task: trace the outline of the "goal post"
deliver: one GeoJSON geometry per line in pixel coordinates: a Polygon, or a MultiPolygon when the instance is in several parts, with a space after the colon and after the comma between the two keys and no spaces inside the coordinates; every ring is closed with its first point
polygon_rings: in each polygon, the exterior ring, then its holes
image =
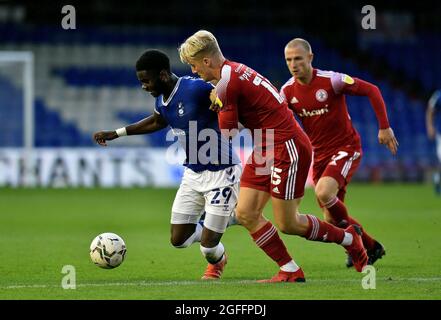
{"type": "MultiPolygon", "coordinates": [[[[22,123],[23,137],[22,146],[29,151],[33,149],[34,145],[34,100],[34,54],[29,51],[0,51],[0,76],[11,77],[11,81],[12,85],[16,85],[17,82],[22,86],[23,102],[23,116],[22,123]],[[21,76],[17,75],[14,75],[14,70],[7,72],[5,70],[7,66],[21,63],[23,64],[23,68],[16,68],[21,70],[21,76]]],[[[2,144],[0,140],[0,148],[2,144]]]]}

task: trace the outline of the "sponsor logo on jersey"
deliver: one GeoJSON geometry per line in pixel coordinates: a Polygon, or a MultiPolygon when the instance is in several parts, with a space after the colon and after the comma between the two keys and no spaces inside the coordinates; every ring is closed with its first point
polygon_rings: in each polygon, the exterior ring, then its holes
{"type": "Polygon", "coordinates": [[[185,112],[184,107],[182,103],[183,102],[179,102],[178,107],[178,114],[181,118],[183,116],[185,112]]]}
{"type": "Polygon", "coordinates": [[[342,77],[342,81],[345,83],[350,85],[354,83],[354,79],[351,77],[345,74],[343,74],[342,77]]]}
{"type": "Polygon", "coordinates": [[[320,102],[323,102],[327,100],[328,96],[327,91],[323,89],[318,89],[320,90],[317,90],[315,95],[317,100],[320,102]]]}
{"type": "Polygon", "coordinates": [[[303,108],[301,113],[296,113],[301,117],[310,117],[315,116],[322,115],[328,112],[329,112],[328,108],[315,109],[316,110],[307,111],[307,110],[303,108]]]}
{"type": "Polygon", "coordinates": [[[295,97],[293,97],[290,102],[292,104],[298,103],[299,102],[297,98],[295,97]]]}

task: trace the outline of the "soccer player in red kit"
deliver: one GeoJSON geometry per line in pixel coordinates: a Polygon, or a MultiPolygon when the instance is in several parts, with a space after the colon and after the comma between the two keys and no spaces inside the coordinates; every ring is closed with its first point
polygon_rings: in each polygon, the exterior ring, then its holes
{"type": "MultiPolygon", "coordinates": [[[[344,202],[346,187],[359,165],[362,154],[360,137],[352,124],[346,105],[345,94],[363,96],[368,97],[375,112],[379,126],[378,138],[380,143],[385,145],[394,156],[397,151],[398,143],[389,124],[385,105],[378,87],[366,81],[336,72],[319,70],[312,67],[313,54],[309,43],[305,39],[296,38],[288,43],[285,48],[285,58],[289,71],[294,76],[283,85],[280,92],[299,119],[312,144],[314,153],[313,178],[315,185],[315,192],[319,202],[323,209],[327,221],[337,226],[344,228],[352,224],[360,225],[355,219],[350,216],[344,202]]],[[[385,254],[384,247],[363,230],[362,238],[369,257],[369,265],[373,263],[385,254]]],[[[352,266],[352,259],[348,256],[347,267],[352,266]]]]}
{"type": "Polygon", "coordinates": [[[237,131],[238,123],[251,130],[255,146],[242,174],[239,199],[236,211],[237,219],[250,233],[255,242],[280,268],[279,272],[272,278],[263,282],[305,282],[305,277],[303,271],[290,256],[275,227],[263,215],[263,209],[268,200],[272,199],[274,218],[280,230],[284,233],[298,235],[310,240],[342,244],[353,258],[357,271],[361,271],[367,263],[368,258],[360,237],[361,232],[358,226],[352,224],[344,230],[323,221],[312,215],[304,215],[297,212],[302,197],[311,161],[312,148],[308,138],[295,120],[285,101],[279,94],[277,89],[264,77],[245,65],[225,59],[213,34],[204,30],[200,30],[186,40],[179,48],[181,60],[190,65],[193,73],[197,73],[201,78],[216,85],[215,90],[221,107],[218,116],[220,128],[232,135],[237,131]],[[255,137],[261,132],[263,136],[262,141],[255,137]]]}

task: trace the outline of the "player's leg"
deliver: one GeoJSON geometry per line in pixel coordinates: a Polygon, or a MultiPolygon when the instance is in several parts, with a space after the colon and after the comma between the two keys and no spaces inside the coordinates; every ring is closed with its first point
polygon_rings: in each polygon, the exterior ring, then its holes
{"type": "Polygon", "coordinates": [[[227,227],[228,221],[228,216],[220,216],[208,213],[207,213],[204,227],[202,233],[200,248],[201,252],[207,261],[208,263],[207,267],[202,277],[203,280],[219,279],[221,277],[227,262],[227,255],[221,239],[227,227]]]}
{"type": "Polygon", "coordinates": [[[343,246],[352,258],[356,267],[357,271],[361,272],[363,267],[368,263],[368,259],[365,248],[363,246],[361,238],[361,229],[356,225],[351,225],[345,229],[339,228],[310,214],[300,214],[297,212],[300,199],[286,200],[273,197],[272,200],[275,220],[280,230],[284,233],[292,235],[298,235],[308,240],[322,242],[335,243],[343,246]]]}
{"type": "MultiPolygon", "coordinates": [[[[237,218],[236,214],[236,210],[234,209],[229,218],[229,219],[227,227],[233,226],[236,225],[240,225],[240,223],[238,219],[237,218]]],[[[199,220],[199,222],[202,226],[204,225],[205,215],[206,215],[205,211],[204,211],[199,220]]]]}
{"type": "MultiPolygon", "coordinates": [[[[197,223],[188,223],[184,224],[179,222],[171,225],[171,244],[176,248],[185,248],[196,242],[200,242],[203,227],[197,223]]],[[[175,214],[175,219],[177,216],[175,214]]]]}
{"type": "Polygon", "coordinates": [[[239,178],[241,174],[241,166],[235,166],[216,172],[203,172],[204,181],[207,181],[206,187],[213,189],[204,192],[205,204],[205,218],[200,247],[202,253],[208,262],[208,265],[202,279],[220,279],[227,261],[227,257],[224,246],[220,240],[228,225],[231,216],[236,207],[239,191],[239,178]]]}
{"type": "Polygon", "coordinates": [[[281,231],[287,234],[298,235],[310,240],[325,242],[332,242],[343,245],[353,257],[359,272],[367,262],[367,256],[361,242],[360,233],[357,227],[351,226],[344,230],[336,227],[311,215],[303,215],[298,213],[298,208],[304,193],[304,189],[311,161],[311,148],[308,140],[296,139],[292,139],[275,149],[275,158],[271,182],[271,193],[275,220],[281,231]]]}
{"type": "MultiPolygon", "coordinates": [[[[360,164],[360,153],[354,150],[346,149],[333,156],[331,161],[327,164],[316,185],[315,190],[316,195],[323,207],[325,212],[325,216],[329,216],[329,220],[335,225],[341,228],[345,228],[354,224],[361,227],[363,244],[367,251],[370,259],[369,264],[373,264],[378,259],[382,257],[385,253],[384,247],[369,235],[359,222],[349,215],[347,208],[343,201],[347,185],[360,164]]],[[[348,259],[346,264],[349,268],[352,262],[348,259]]]]}
{"type": "MultiPolygon", "coordinates": [[[[344,191],[345,186],[340,186],[338,181],[333,176],[322,176],[319,180],[315,188],[316,195],[323,207],[324,213],[328,218],[326,220],[341,228],[346,228],[350,225],[355,224],[361,227],[363,234],[362,238],[364,246],[368,250],[374,247],[375,241],[362,227],[360,223],[348,214],[347,208],[343,201],[339,197],[340,190],[344,191]]],[[[327,174],[336,174],[328,172],[327,174]]]]}
{"type": "MultiPolygon", "coordinates": [[[[282,281],[295,282],[299,282],[304,281],[304,276],[298,277],[293,273],[299,269],[297,265],[292,259],[279,235],[277,230],[271,222],[264,218],[263,214],[263,210],[270,197],[269,191],[271,178],[270,173],[262,172],[261,168],[268,167],[267,164],[258,165],[253,161],[248,161],[241,178],[240,196],[236,211],[237,218],[241,224],[248,230],[253,240],[260,249],[280,267],[280,273],[286,272],[282,278],[274,279],[270,279],[278,282],[282,281]]],[[[249,160],[254,159],[254,151],[249,160]]]]}
{"type": "Polygon", "coordinates": [[[205,200],[202,194],[193,189],[190,185],[186,176],[186,170],[180,186],[177,192],[175,198],[172,208],[171,223],[171,244],[177,248],[185,248],[196,242],[200,242],[203,228],[201,224],[197,223],[204,209],[205,200]]]}
{"type": "Polygon", "coordinates": [[[344,228],[352,224],[349,220],[347,208],[339,196],[344,195],[346,186],[349,182],[353,174],[359,166],[361,157],[361,152],[347,148],[339,151],[329,159],[314,163],[314,168],[313,172],[315,184],[315,191],[318,201],[324,212],[326,220],[336,225],[344,228]]]}
{"type": "Polygon", "coordinates": [[[263,210],[270,196],[268,192],[246,187],[241,187],[240,192],[240,196],[237,211],[237,216],[242,225],[247,228],[256,245],[270,258],[280,267],[279,271],[276,276],[268,280],[263,280],[259,282],[304,282],[305,278],[302,271],[292,258],[288,252],[285,245],[279,236],[278,231],[272,223],[263,216],[263,210]]]}
{"type": "Polygon", "coordinates": [[[250,187],[245,187],[241,186],[240,191],[240,196],[237,207],[236,212],[237,218],[241,224],[243,226],[252,234],[259,230],[266,225],[268,221],[263,215],[263,210],[270,197],[269,193],[264,191],[255,189],[250,187]]]}

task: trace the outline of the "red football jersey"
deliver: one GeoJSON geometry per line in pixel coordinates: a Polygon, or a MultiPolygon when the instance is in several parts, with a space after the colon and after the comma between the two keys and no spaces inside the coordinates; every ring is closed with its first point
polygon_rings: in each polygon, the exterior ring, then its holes
{"type": "MultiPolygon", "coordinates": [[[[223,65],[221,71],[221,78],[216,87],[216,92],[223,105],[218,115],[220,129],[230,129],[238,128],[238,122],[250,130],[255,139],[255,129],[262,129],[263,140],[261,145],[266,145],[265,137],[268,129],[274,129],[274,144],[282,143],[290,139],[304,135],[303,131],[292,115],[292,113],[283,97],[279,94],[278,90],[264,77],[252,69],[243,64],[226,60],[223,65]]],[[[255,141],[256,145],[260,145],[260,141],[255,141]]]]}
{"type": "Polygon", "coordinates": [[[353,126],[346,104],[345,93],[352,94],[358,94],[356,80],[345,74],[329,71],[322,71],[314,68],[311,82],[307,85],[303,85],[295,81],[294,77],[287,81],[281,89],[281,94],[286,100],[290,108],[294,111],[298,118],[302,123],[304,129],[311,141],[313,148],[315,161],[319,161],[336,152],[339,148],[349,146],[353,148],[361,149],[361,141],[358,133],[353,126]]]}

